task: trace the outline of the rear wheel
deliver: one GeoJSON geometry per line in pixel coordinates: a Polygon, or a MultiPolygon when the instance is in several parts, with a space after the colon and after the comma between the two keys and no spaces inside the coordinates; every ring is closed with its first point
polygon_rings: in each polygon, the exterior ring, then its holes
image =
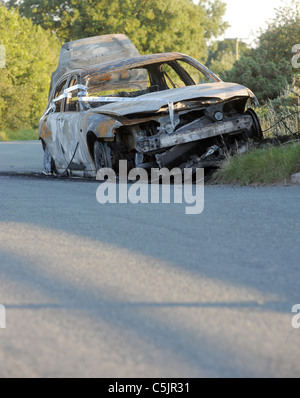
{"type": "Polygon", "coordinates": [[[105,143],[98,141],[96,141],[94,145],[94,159],[96,168],[96,172],[103,168],[108,168],[112,169],[112,159],[110,147],[105,143]]]}
{"type": "Polygon", "coordinates": [[[48,175],[49,175],[53,174],[56,170],[55,164],[48,147],[46,144],[44,147],[44,156],[43,160],[44,168],[44,173],[48,175]]]}

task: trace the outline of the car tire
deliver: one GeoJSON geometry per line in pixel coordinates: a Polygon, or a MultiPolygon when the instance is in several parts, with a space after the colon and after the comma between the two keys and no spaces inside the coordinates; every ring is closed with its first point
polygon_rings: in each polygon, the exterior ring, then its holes
{"type": "Polygon", "coordinates": [[[44,163],[44,172],[46,175],[50,175],[54,173],[56,170],[55,163],[54,161],[47,145],[45,145],[44,150],[43,165],[44,163]]]}
{"type": "Polygon", "coordinates": [[[249,108],[246,112],[246,113],[244,114],[252,116],[253,124],[250,131],[249,137],[255,140],[261,141],[263,138],[263,133],[259,118],[255,111],[251,108],[249,108]]]}
{"type": "Polygon", "coordinates": [[[112,169],[112,161],[111,150],[109,146],[107,144],[100,141],[96,141],[94,145],[94,158],[96,169],[97,174],[99,170],[103,168],[108,168],[112,169]]]}

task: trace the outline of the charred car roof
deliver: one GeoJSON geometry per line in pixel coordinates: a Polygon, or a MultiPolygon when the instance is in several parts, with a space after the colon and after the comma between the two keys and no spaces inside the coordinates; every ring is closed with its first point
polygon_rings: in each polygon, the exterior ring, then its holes
{"type": "Polygon", "coordinates": [[[55,72],[53,72],[50,87],[49,96],[50,98],[55,85],[60,79],[64,75],[69,73],[76,69],[87,68],[97,63],[104,63],[110,61],[123,59],[138,56],[140,53],[128,37],[123,34],[110,34],[112,35],[97,36],[78,40],[64,44],[61,49],[58,66],[55,72]]]}
{"type": "Polygon", "coordinates": [[[146,55],[119,60],[100,64],[91,66],[87,71],[87,75],[91,76],[109,72],[111,71],[132,68],[137,68],[153,64],[161,63],[179,60],[184,60],[193,65],[197,65],[203,72],[207,74],[215,81],[222,81],[216,75],[201,63],[188,56],[184,54],[172,52],[173,53],[165,53],[146,55]]]}
{"type": "Polygon", "coordinates": [[[205,66],[199,62],[188,56],[184,54],[178,53],[162,53],[158,54],[145,55],[107,62],[93,65],[87,68],[77,68],[64,74],[63,78],[71,74],[80,74],[82,79],[88,79],[95,76],[119,70],[143,67],[149,65],[180,60],[184,60],[192,65],[196,66],[206,74],[211,77],[212,81],[221,82],[221,79],[205,66]]]}

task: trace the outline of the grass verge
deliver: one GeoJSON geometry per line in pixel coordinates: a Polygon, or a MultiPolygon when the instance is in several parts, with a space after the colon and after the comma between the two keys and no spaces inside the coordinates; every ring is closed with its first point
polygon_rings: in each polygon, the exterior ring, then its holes
{"type": "Polygon", "coordinates": [[[230,158],[226,161],[221,169],[216,172],[213,178],[215,183],[236,184],[244,186],[254,184],[261,185],[265,185],[277,183],[286,183],[290,182],[291,175],[300,172],[300,143],[295,143],[279,146],[272,146],[262,149],[252,149],[249,153],[242,155],[238,155],[230,158]]]}
{"type": "Polygon", "coordinates": [[[38,134],[37,130],[31,129],[20,129],[22,130],[13,131],[1,132],[0,130],[0,141],[20,141],[33,140],[37,140],[38,138],[38,134]]]}

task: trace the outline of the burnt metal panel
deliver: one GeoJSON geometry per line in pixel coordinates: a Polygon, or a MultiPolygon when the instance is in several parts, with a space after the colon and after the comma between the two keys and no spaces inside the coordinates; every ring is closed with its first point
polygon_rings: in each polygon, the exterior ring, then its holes
{"type": "Polygon", "coordinates": [[[188,129],[179,133],[175,133],[170,135],[166,134],[162,134],[152,137],[142,138],[136,142],[136,149],[138,152],[145,153],[161,149],[196,141],[202,140],[208,138],[224,135],[250,129],[253,123],[251,116],[245,115],[247,116],[239,116],[232,120],[217,123],[213,123],[197,128],[189,130],[188,129]]]}
{"type": "Polygon", "coordinates": [[[64,44],[61,49],[58,68],[52,75],[49,97],[50,97],[56,83],[64,74],[69,73],[76,69],[86,69],[94,65],[107,62],[131,57],[135,57],[140,54],[129,38],[125,35],[121,34],[114,34],[110,35],[98,36],[78,40],[64,44]]]}
{"type": "Polygon", "coordinates": [[[148,112],[156,112],[169,103],[177,103],[190,100],[197,100],[203,104],[208,103],[224,101],[231,99],[244,97],[245,98],[249,98],[249,93],[248,89],[241,85],[232,83],[216,82],[177,88],[175,89],[146,94],[139,97],[122,102],[109,103],[98,108],[94,108],[94,111],[97,112],[117,117],[133,114],[148,112]]]}

